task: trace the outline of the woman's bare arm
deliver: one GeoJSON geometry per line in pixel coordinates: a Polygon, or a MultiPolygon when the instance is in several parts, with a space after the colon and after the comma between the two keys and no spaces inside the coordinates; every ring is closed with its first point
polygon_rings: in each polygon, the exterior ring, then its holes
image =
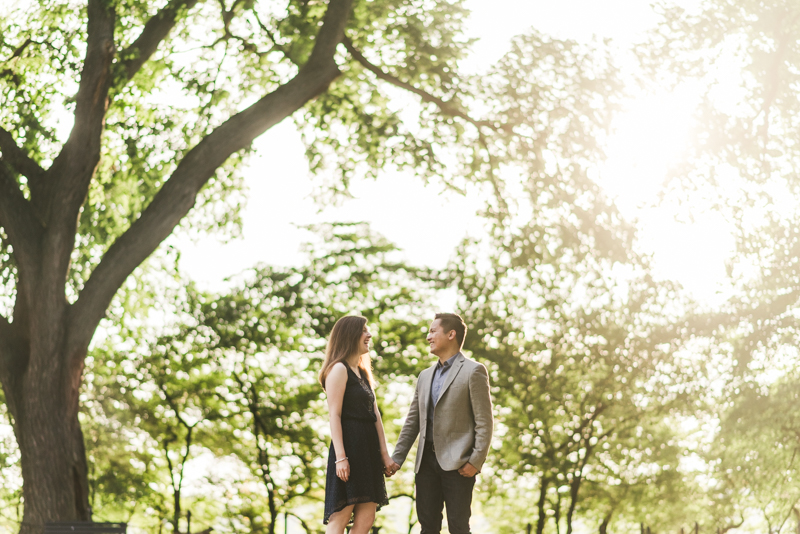
{"type": "Polygon", "coordinates": [[[347,381],[347,371],[343,363],[337,363],[331,369],[325,381],[329,413],[331,436],[337,462],[336,467],[337,476],[345,482],[348,480],[350,472],[349,464],[349,460],[342,460],[347,457],[343,442],[343,437],[341,421],[342,404],[347,381]]]}
{"type": "Polygon", "coordinates": [[[385,473],[388,477],[392,475],[399,469],[399,465],[396,464],[389,454],[383,425],[382,422],[381,414],[378,408],[377,401],[374,401],[374,408],[377,419],[375,423],[380,443],[381,452],[385,473]]]}

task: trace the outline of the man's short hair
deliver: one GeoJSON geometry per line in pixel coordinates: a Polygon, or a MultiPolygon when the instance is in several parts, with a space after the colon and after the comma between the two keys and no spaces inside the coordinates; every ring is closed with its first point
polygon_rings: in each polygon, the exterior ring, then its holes
{"type": "Polygon", "coordinates": [[[454,313],[437,313],[434,320],[440,320],[440,324],[445,334],[446,334],[454,330],[456,333],[456,340],[459,344],[459,348],[462,348],[466,334],[467,328],[461,316],[454,313]]]}

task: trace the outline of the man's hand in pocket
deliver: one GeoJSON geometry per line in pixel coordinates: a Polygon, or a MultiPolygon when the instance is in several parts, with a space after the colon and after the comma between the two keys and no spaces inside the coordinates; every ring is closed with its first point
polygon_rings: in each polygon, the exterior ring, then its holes
{"type": "Polygon", "coordinates": [[[459,474],[465,477],[471,477],[475,476],[478,472],[478,470],[468,462],[458,470],[459,474]]]}

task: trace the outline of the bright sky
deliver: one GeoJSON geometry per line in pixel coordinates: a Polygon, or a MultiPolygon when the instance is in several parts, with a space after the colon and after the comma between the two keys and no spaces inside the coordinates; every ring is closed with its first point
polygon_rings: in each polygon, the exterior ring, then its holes
{"type": "MultiPolygon", "coordinates": [[[[223,279],[261,262],[280,265],[293,265],[302,260],[297,247],[308,236],[296,226],[319,222],[364,220],[400,246],[413,264],[444,267],[458,242],[467,234],[479,232],[484,222],[475,215],[482,203],[480,198],[462,197],[423,182],[411,174],[386,173],[376,181],[357,181],[352,188],[354,198],[337,207],[321,207],[309,197],[313,187],[299,135],[289,121],[284,121],[257,140],[257,153],[245,175],[250,198],[243,214],[243,238],[226,244],[211,236],[194,243],[172,237],[170,241],[182,251],[182,268],[194,279],[212,289],[221,287],[223,279]],[[464,226],[464,234],[448,236],[433,231],[441,222],[459,220],[464,226]]],[[[644,96],[632,102],[616,122],[616,133],[610,141],[608,162],[599,172],[601,183],[627,217],[638,219],[641,229],[641,248],[654,254],[658,275],[680,281],[700,299],[713,302],[718,280],[724,279],[724,260],[732,252],[732,237],[721,220],[711,213],[696,213],[692,224],[678,223],[669,208],[646,207],[655,202],[656,194],[668,168],[685,147],[686,134],[691,126],[690,117],[697,95],[690,87],[680,91],[644,96]]],[[[558,2],[535,0],[468,0],[472,13],[468,33],[480,39],[471,58],[462,66],[476,73],[490,65],[506,51],[511,37],[532,27],[555,37],[585,41],[595,37],[614,39],[620,46],[636,42],[658,20],[645,0],[562,0],[558,2]]],[[[694,5],[697,0],[683,0],[682,4],[694,5]]]]}

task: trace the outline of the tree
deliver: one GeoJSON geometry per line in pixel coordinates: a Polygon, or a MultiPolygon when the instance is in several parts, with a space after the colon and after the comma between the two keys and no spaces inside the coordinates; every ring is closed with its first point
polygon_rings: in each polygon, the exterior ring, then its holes
{"type": "MultiPolygon", "coordinates": [[[[632,282],[628,289],[607,287],[597,275],[583,280],[570,274],[545,272],[542,279],[522,282],[525,278],[518,270],[494,287],[476,286],[463,289],[487,296],[487,304],[472,304],[467,313],[476,338],[468,347],[477,356],[489,363],[503,437],[495,468],[510,473],[500,478],[513,485],[518,499],[528,499],[527,515],[517,518],[536,524],[536,532],[542,534],[551,518],[556,531],[573,532],[579,512],[589,518],[605,507],[604,520],[608,522],[619,512],[626,512],[630,498],[643,495],[635,487],[651,485],[669,478],[677,466],[677,435],[665,422],[685,407],[690,396],[684,385],[684,371],[658,333],[665,325],[659,311],[666,303],[655,295],[667,293],[645,283],[632,282]],[[537,491],[520,494],[520,479],[529,479],[537,491]]],[[[642,501],[634,512],[642,518],[651,512],[642,501]]],[[[652,488],[655,502],[667,489],[666,485],[652,488]]]]}
{"type": "MultiPolygon", "coordinates": [[[[586,49],[533,34],[519,39],[505,61],[487,75],[485,82],[459,75],[456,65],[469,45],[460,32],[466,12],[461,1],[431,3],[420,0],[288,0],[280,7],[242,0],[208,3],[197,0],[172,0],[158,6],[133,0],[88,0],[87,6],[44,0],[25,11],[9,13],[0,23],[0,89],[5,106],[0,113],[0,209],[2,280],[13,291],[0,324],[0,376],[22,456],[26,530],[51,519],[87,518],[88,493],[85,456],[78,417],[80,384],[86,353],[97,326],[123,283],[198,204],[212,204],[236,190],[237,168],[256,137],[288,116],[297,119],[307,143],[312,170],[323,172],[332,161],[342,172],[329,188],[342,192],[353,175],[392,166],[413,167],[425,178],[437,177],[458,190],[473,182],[489,191],[492,213],[501,220],[509,213],[499,172],[504,162],[531,166],[542,183],[564,182],[556,202],[566,204],[579,197],[582,224],[590,226],[598,213],[592,208],[594,185],[566,161],[583,159],[582,148],[595,142],[589,134],[608,121],[609,93],[620,89],[608,58],[590,58],[586,49]],[[389,104],[387,85],[409,91],[419,102],[421,128],[405,126],[389,104]],[[58,134],[65,108],[75,121],[68,137],[58,134]],[[550,72],[573,78],[566,84],[551,84],[550,72]],[[485,111],[479,118],[468,112],[473,103],[485,111]]],[[[206,227],[235,218],[235,209],[203,214],[206,227]]]]}
{"type": "Polygon", "coordinates": [[[46,520],[87,519],[88,489],[83,438],[78,420],[79,396],[86,353],[96,328],[123,282],[148,258],[196,204],[234,188],[236,162],[259,134],[306,106],[304,124],[334,145],[353,134],[360,145],[351,156],[377,168],[394,155],[397,163],[433,167],[432,143],[416,141],[384,107],[386,100],[374,86],[374,71],[381,69],[365,59],[376,50],[392,49],[390,59],[406,66],[395,69],[391,82],[408,84],[435,106],[443,130],[460,131],[452,124],[467,117],[460,109],[454,63],[464,49],[457,36],[464,13],[458,2],[431,9],[423,2],[287,1],[284,16],[275,15],[268,6],[239,0],[217,5],[191,0],[174,0],[158,5],[133,1],[89,0],[86,5],[44,1],[21,12],[7,13],[0,23],[0,89],[5,106],[0,115],[0,219],[4,285],[13,291],[0,324],[0,378],[20,448],[25,508],[23,531],[33,531],[46,520]],[[174,89],[186,98],[185,109],[178,111],[157,102],[174,89]],[[75,121],[66,140],[55,130],[66,108],[75,121]],[[343,59],[336,48],[344,41],[351,55],[343,59]],[[196,51],[190,59],[175,58],[190,48],[196,51]],[[344,72],[346,78],[329,89],[344,72]]]}
{"type": "Polygon", "coordinates": [[[769,343],[769,339],[798,328],[791,312],[800,297],[797,274],[800,250],[797,173],[800,156],[796,126],[800,113],[796,97],[800,51],[796,37],[800,29],[800,5],[780,0],[763,2],[747,0],[733,3],[720,0],[705,0],[696,10],[664,9],[663,18],[648,48],[641,49],[655,76],[674,85],[693,80],[701,89],[689,151],[684,160],[676,163],[664,192],[668,199],[678,201],[688,212],[712,207],[730,223],[736,242],[736,254],[728,260],[728,272],[734,295],[719,311],[702,317],[692,325],[700,336],[714,334],[732,344],[736,365],[741,371],[769,343]],[[736,95],[735,99],[720,98],[723,94],[736,95]]]}
{"type": "MultiPolygon", "coordinates": [[[[308,246],[309,262],[294,268],[257,267],[241,277],[228,291],[220,294],[201,292],[190,283],[173,290],[162,289],[158,307],[170,320],[146,321],[134,333],[110,337],[107,345],[91,352],[85,407],[93,494],[92,507],[100,517],[132,520],[138,524],[168,521],[174,532],[181,532],[186,511],[191,508],[194,526],[203,520],[216,528],[225,517],[229,528],[275,533],[280,516],[288,512],[307,524],[316,521],[324,491],[326,430],[324,401],[317,378],[325,337],[338,317],[357,310],[368,317],[376,335],[375,371],[379,383],[393,383],[394,389],[411,379],[424,364],[409,357],[420,353],[428,317],[416,309],[433,283],[428,272],[395,261],[396,247],[361,223],[317,226],[318,239],[308,246]],[[223,462],[232,476],[216,478],[203,492],[185,496],[185,473],[223,462]],[[226,487],[224,500],[203,493],[217,494],[226,487]]],[[[394,432],[390,420],[400,416],[383,387],[377,397],[389,432],[394,432]]]]}
{"type": "Polygon", "coordinates": [[[741,385],[741,391],[733,397],[730,408],[721,414],[721,427],[709,456],[715,460],[713,473],[716,485],[713,489],[715,493],[729,498],[720,500],[717,510],[729,512],[728,522],[735,523],[736,514],[744,519],[744,510],[758,510],[769,534],[782,532],[789,521],[794,519],[800,499],[800,487],[798,483],[800,454],[800,422],[793,409],[800,394],[796,382],[796,372],[790,372],[778,382],[766,388],[760,387],[754,381],[741,385]]]}
{"type": "Polygon", "coordinates": [[[518,515],[504,514],[510,530],[520,530],[525,523],[536,524],[536,534],[544,533],[550,520],[557,532],[573,533],[579,512],[592,519],[603,509],[600,521],[607,528],[612,519],[631,510],[631,499],[647,496],[647,503],[639,502],[634,513],[644,518],[678,481],[677,433],[665,422],[692,408],[692,401],[699,396],[690,378],[694,367],[677,353],[682,341],[680,319],[688,305],[673,284],[652,279],[647,262],[631,249],[630,228],[608,206],[604,226],[595,224],[591,233],[569,223],[580,219],[557,216],[531,194],[532,219],[499,228],[488,243],[466,244],[448,272],[459,292],[459,304],[471,331],[465,347],[489,367],[502,437],[496,462],[498,495],[508,486],[514,499],[527,503],[518,515]],[[638,487],[658,483],[663,486],[642,492],[638,487]]]}
{"type": "MultiPolygon", "coordinates": [[[[305,65],[290,81],[216,127],[184,154],[172,172],[130,225],[107,249],[73,300],[64,281],[74,276],[70,266],[80,230],[83,208],[106,164],[103,132],[111,102],[124,103],[121,94],[173,28],[197,2],[175,1],[165,6],[142,26],[124,16],[123,4],[91,0],[86,8],[85,51],[74,107],[75,122],[70,136],[56,156],[40,146],[48,130],[29,126],[26,121],[40,112],[40,103],[19,93],[34,90],[26,81],[37,74],[25,68],[23,54],[35,43],[36,29],[4,33],[4,38],[29,35],[13,52],[11,62],[20,63],[4,70],[4,100],[15,101],[17,109],[5,115],[4,124],[17,115],[12,131],[0,131],[4,162],[0,166],[0,219],[13,259],[17,284],[12,321],[0,320],[0,375],[20,448],[25,506],[22,530],[32,532],[46,520],[88,518],[88,490],[83,439],[78,421],[79,393],[87,349],[97,325],[121,284],[173,229],[193,206],[199,190],[231,155],[248,147],[254,138],[322,92],[339,73],[333,55],[351,11],[349,0],[332,1],[305,65]],[[117,53],[120,37],[131,45],[117,53]],[[16,115],[16,111],[29,105],[30,113],[16,115]],[[141,34],[131,42],[131,32],[138,29],[141,34]]],[[[54,31],[46,34],[39,48],[57,47],[62,38],[61,60],[72,61],[83,27],[70,36],[54,31]]],[[[65,75],[76,68],[63,65],[65,75]]],[[[44,57],[53,62],[52,53],[44,57]]]]}
{"type": "Polygon", "coordinates": [[[722,530],[744,523],[748,512],[758,508],[766,530],[779,532],[790,518],[796,499],[793,459],[796,426],[785,411],[794,394],[790,385],[798,360],[795,348],[800,330],[796,309],[800,298],[798,271],[800,256],[798,166],[800,159],[797,129],[800,112],[796,96],[800,58],[797,36],[800,31],[800,7],[796,2],[706,0],[693,9],[663,8],[663,20],[642,56],[660,80],[678,84],[691,81],[701,89],[688,155],[674,169],[664,195],[690,211],[712,207],[730,224],[737,248],[727,265],[732,296],[722,306],[691,318],[686,327],[709,349],[700,354],[714,371],[718,385],[708,396],[706,419],[719,425],[704,456],[714,477],[709,486],[708,512],[722,530]]]}

